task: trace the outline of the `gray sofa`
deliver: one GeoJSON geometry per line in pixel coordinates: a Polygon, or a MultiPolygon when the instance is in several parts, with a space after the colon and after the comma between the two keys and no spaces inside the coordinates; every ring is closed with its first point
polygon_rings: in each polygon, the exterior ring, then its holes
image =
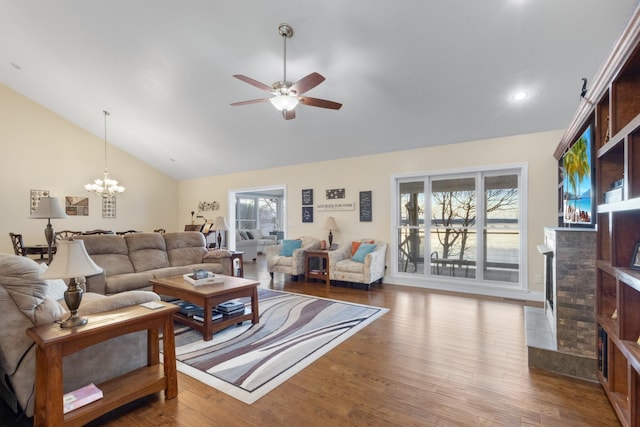
{"type": "MultiPolygon", "coordinates": [[[[3,330],[0,336],[0,396],[17,413],[21,408],[29,418],[34,414],[35,347],[33,341],[25,334],[27,328],[64,319],[69,315],[63,300],[63,294],[67,285],[61,280],[41,280],[40,275],[48,267],[44,264],[39,264],[27,257],[5,254],[0,254],[0,310],[2,314],[3,330]]],[[[111,339],[64,357],[63,363],[64,393],[92,383],[101,383],[147,364],[147,349],[146,330],[111,339]]],[[[154,292],[130,291],[111,296],[106,296],[88,292],[84,294],[78,313],[84,316],[160,299],[154,292]]]]}
{"type": "Polygon", "coordinates": [[[199,232],[174,232],[165,234],[155,233],[134,233],[123,235],[103,235],[79,236],[75,238],[84,240],[86,250],[95,263],[104,269],[104,273],[87,278],[87,291],[108,295],[133,290],[151,290],[149,280],[190,273],[195,269],[205,269],[217,274],[232,275],[232,265],[229,252],[225,250],[207,250],[205,236],[199,232]]]}

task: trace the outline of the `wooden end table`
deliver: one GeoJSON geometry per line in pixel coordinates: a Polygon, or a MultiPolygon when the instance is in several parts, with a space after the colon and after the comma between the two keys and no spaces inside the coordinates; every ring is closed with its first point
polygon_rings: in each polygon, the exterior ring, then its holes
{"type": "Polygon", "coordinates": [[[309,279],[317,279],[325,281],[326,286],[330,288],[330,273],[329,250],[307,250],[305,253],[305,281],[309,281],[309,279]],[[320,270],[312,270],[310,267],[310,260],[313,258],[320,258],[320,270]]]}
{"type": "Polygon", "coordinates": [[[149,309],[138,305],[86,316],[89,322],[83,326],[71,328],[62,328],[57,323],[41,325],[26,330],[26,334],[36,342],[35,403],[34,426],[81,426],[98,417],[124,404],[164,389],[166,399],[172,399],[178,396],[174,331],[172,318],[178,307],[168,303],[162,303],[163,308],[149,309]],[[147,366],[138,369],[121,376],[96,385],[103,393],[103,398],[63,415],[63,357],[95,344],[111,338],[147,329],[147,366]],[[163,342],[164,362],[161,366],[159,359],[159,330],[163,330],[163,342]]]}
{"type": "Polygon", "coordinates": [[[202,323],[178,312],[174,314],[174,320],[201,332],[205,341],[211,340],[213,333],[223,329],[234,324],[241,323],[246,320],[251,320],[253,324],[257,324],[259,320],[257,289],[259,282],[252,280],[229,276],[218,275],[214,277],[224,279],[224,283],[197,286],[189,283],[181,276],[150,280],[154,292],[184,300],[203,307],[205,315],[202,323]],[[229,316],[225,316],[221,319],[213,321],[211,316],[205,313],[211,313],[217,304],[241,297],[249,297],[251,301],[251,313],[229,316]]]}

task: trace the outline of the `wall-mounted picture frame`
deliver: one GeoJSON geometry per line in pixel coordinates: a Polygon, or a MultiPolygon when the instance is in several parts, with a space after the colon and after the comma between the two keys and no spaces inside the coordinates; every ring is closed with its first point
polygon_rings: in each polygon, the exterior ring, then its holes
{"type": "Polygon", "coordinates": [[[102,195],[102,218],[116,218],[116,195],[106,196],[102,195]]]}
{"type": "Polygon", "coordinates": [[[630,268],[636,270],[640,270],[640,242],[636,243],[635,248],[632,254],[631,263],[630,268]]]}
{"type": "Polygon", "coordinates": [[[305,223],[312,223],[313,221],[313,207],[311,206],[306,206],[302,207],[302,222],[305,223]]]}
{"type": "Polygon", "coordinates": [[[326,192],[326,199],[330,200],[335,199],[343,199],[346,197],[346,193],[344,188],[340,188],[336,189],[327,189],[326,192]]]}
{"type": "Polygon", "coordinates": [[[372,191],[361,191],[359,194],[359,206],[360,222],[372,222],[372,191]]]}
{"type": "Polygon", "coordinates": [[[83,197],[65,196],[65,213],[70,216],[89,216],[89,197],[83,197]]]}
{"type": "Polygon", "coordinates": [[[302,192],[302,205],[305,206],[313,205],[313,189],[303,189],[302,192]]]}
{"type": "Polygon", "coordinates": [[[32,190],[34,189],[30,190],[30,215],[33,214],[37,207],[39,203],[41,197],[45,197],[49,196],[49,190],[32,190]]]}

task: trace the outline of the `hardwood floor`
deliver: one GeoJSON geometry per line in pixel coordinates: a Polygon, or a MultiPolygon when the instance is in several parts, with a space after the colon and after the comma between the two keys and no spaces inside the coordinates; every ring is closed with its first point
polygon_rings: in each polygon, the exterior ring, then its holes
{"type": "Polygon", "coordinates": [[[271,284],[262,255],[256,264],[245,262],[245,276],[259,279],[264,287],[390,308],[389,312],[252,405],[247,405],[179,373],[179,396],[166,402],[161,394],[152,395],[111,413],[93,422],[92,426],[307,426],[619,426],[615,415],[599,385],[528,368],[524,329],[523,302],[462,296],[393,285],[376,285],[369,291],[340,287],[326,288],[323,283],[290,282],[278,273],[271,284]]]}

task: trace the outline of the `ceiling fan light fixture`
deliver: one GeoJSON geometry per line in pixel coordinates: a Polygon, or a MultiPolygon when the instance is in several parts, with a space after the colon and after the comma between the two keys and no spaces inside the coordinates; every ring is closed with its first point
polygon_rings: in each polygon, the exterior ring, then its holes
{"type": "Polygon", "coordinates": [[[293,110],[297,106],[299,102],[298,98],[288,95],[278,95],[269,99],[272,104],[276,108],[281,111],[289,111],[293,110]]]}

